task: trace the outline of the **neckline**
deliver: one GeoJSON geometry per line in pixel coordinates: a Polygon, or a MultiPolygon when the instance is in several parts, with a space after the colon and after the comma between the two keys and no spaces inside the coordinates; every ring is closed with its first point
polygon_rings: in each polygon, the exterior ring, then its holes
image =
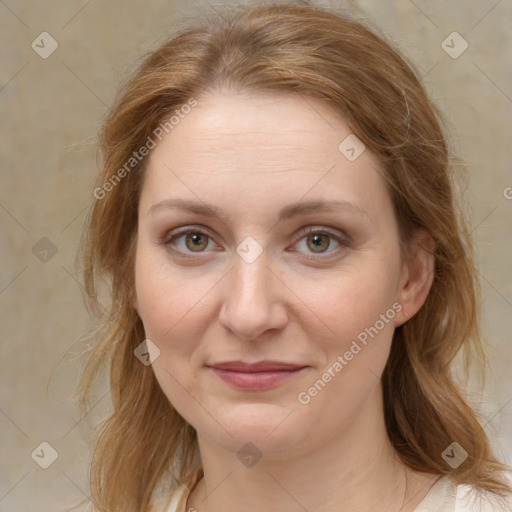
{"type": "MultiPolygon", "coordinates": [[[[424,508],[440,494],[443,496],[450,496],[450,488],[454,488],[448,476],[440,475],[436,481],[432,485],[421,501],[412,512],[430,512],[430,508],[424,508]]],[[[176,506],[176,510],[179,512],[187,512],[188,508],[188,501],[192,493],[204,476],[202,465],[194,471],[190,489],[186,484],[182,484],[177,491],[175,498],[171,504],[176,506]]],[[[457,497],[453,494],[453,501],[457,497]]],[[[169,510],[173,511],[172,506],[169,510]]]]}

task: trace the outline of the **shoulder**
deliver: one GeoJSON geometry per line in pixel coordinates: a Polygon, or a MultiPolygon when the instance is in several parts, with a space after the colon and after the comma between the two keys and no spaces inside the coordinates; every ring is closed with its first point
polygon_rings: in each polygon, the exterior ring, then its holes
{"type": "MultiPolygon", "coordinates": [[[[474,486],[463,484],[457,484],[449,476],[440,477],[419,505],[414,512],[512,512],[512,495],[505,498],[501,498],[495,493],[483,491],[474,486]]],[[[506,475],[511,484],[510,476],[506,475]]]]}
{"type": "Polygon", "coordinates": [[[477,491],[474,487],[465,485],[457,485],[457,494],[455,512],[512,512],[512,497],[501,498],[493,493],[477,491]]]}
{"type": "Polygon", "coordinates": [[[185,509],[185,500],[188,493],[187,487],[184,485],[182,485],[179,487],[167,497],[160,499],[156,501],[151,504],[150,512],[180,512],[185,509]]]}
{"type": "Polygon", "coordinates": [[[92,501],[90,499],[84,498],[78,503],[71,505],[66,508],[65,512],[96,512],[97,510],[93,505],[92,501]]]}
{"type": "Polygon", "coordinates": [[[186,512],[186,504],[188,497],[198,483],[204,475],[202,464],[198,464],[183,480],[178,480],[181,484],[172,491],[162,497],[151,502],[149,512],[186,512]]]}
{"type": "MultiPolygon", "coordinates": [[[[185,511],[186,498],[188,495],[188,488],[184,485],[182,485],[173,492],[167,496],[151,502],[149,510],[151,512],[180,512],[185,511]]],[[[82,500],[81,502],[67,509],[66,512],[99,512],[90,500],[82,500]]]]}
{"type": "MultiPolygon", "coordinates": [[[[472,486],[463,484],[459,484],[457,487],[455,512],[512,512],[512,495],[502,498],[493,493],[481,491],[472,486]]],[[[506,474],[510,485],[512,485],[512,474],[506,474]]]]}

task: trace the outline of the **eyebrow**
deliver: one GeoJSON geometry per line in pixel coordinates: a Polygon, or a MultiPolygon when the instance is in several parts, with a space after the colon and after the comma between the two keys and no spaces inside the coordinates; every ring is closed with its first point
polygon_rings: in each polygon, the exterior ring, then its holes
{"type": "MultiPolygon", "coordinates": [[[[335,212],[341,209],[365,217],[370,220],[370,216],[365,210],[354,204],[347,201],[335,200],[314,200],[310,201],[291,204],[286,206],[279,211],[278,218],[280,220],[289,219],[293,217],[313,212],[335,212]]],[[[156,203],[150,207],[147,214],[152,214],[162,209],[170,209],[175,208],[185,210],[199,215],[215,217],[225,220],[228,216],[219,208],[210,204],[175,198],[177,199],[169,199],[156,203]]]]}

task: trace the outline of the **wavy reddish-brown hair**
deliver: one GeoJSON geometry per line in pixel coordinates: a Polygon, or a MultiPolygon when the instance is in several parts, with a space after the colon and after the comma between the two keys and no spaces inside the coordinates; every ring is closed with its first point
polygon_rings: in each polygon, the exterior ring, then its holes
{"type": "MultiPolygon", "coordinates": [[[[407,258],[407,245],[417,228],[425,228],[435,239],[435,275],[429,296],[420,311],[394,333],[391,351],[382,379],[387,432],[403,463],[414,469],[441,475],[502,495],[511,492],[500,471],[507,468],[494,457],[485,430],[454,379],[452,369],[456,354],[474,355],[480,370],[484,362],[479,325],[480,289],[473,261],[471,237],[455,192],[455,170],[439,115],[414,69],[376,31],[349,17],[314,6],[283,3],[276,5],[241,6],[194,22],[144,59],[133,77],[124,85],[102,128],[100,142],[103,163],[96,187],[103,187],[172,113],[203,93],[217,90],[271,92],[301,95],[326,100],[381,162],[399,227],[403,254],[407,258]],[[455,440],[469,453],[467,458],[456,470],[449,467],[440,454],[455,440]]],[[[109,365],[113,411],[102,427],[91,465],[91,492],[96,508],[101,511],[148,512],[156,488],[165,476],[168,480],[185,481],[194,473],[198,459],[196,431],[174,410],[156,381],[151,366],[141,365],[132,352],[145,337],[142,323],[131,305],[138,204],[147,157],[135,166],[100,199],[94,200],[84,233],[82,250],[87,297],[96,297],[99,278],[108,278],[112,298],[101,339],[94,345],[78,390],[84,407],[100,368],[109,365]]]]}

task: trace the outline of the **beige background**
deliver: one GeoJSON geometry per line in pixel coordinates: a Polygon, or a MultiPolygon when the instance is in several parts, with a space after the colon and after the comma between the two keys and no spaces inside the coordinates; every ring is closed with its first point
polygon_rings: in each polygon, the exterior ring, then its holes
{"type": "MultiPolygon", "coordinates": [[[[157,46],[175,26],[227,2],[153,0],[149,1],[69,1],[1,0],[0,5],[0,116],[1,122],[0,153],[1,171],[0,212],[2,264],[0,268],[0,302],[2,314],[2,356],[0,360],[0,426],[2,437],[0,480],[0,511],[57,511],[87,495],[86,471],[89,454],[85,440],[91,422],[109,405],[105,396],[86,418],[81,418],[70,400],[80,370],[78,338],[92,326],[84,306],[74,261],[96,171],[95,140],[101,121],[127,68],[145,52],[157,46]],[[45,440],[59,453],[56,460],[46,471],[38,466],[30,454],[45,440]],[[30,47],[33,40],[45,30],[58,42],[58,49],[45,60],[30,47]]],[[[494,0],[457,2],[410,0],[359,0],[353,8],[348,2],[316,2],[334,7],[345,7],[373,20],[417,65],[429,90],[449,120],[456,146],[469,165],[467,197],[478,254],[485,306],[483,327],[490,344],[492,379],[477,406],[490,420],[488,428],[500,453],[512,464],[512,321],[512,280],[510,266],[512,259],[512,198],[512,188],[510,135],[512,131],[512,32],[512,2],[494,0]],[[440,45],[453,30],[459,32],[470,46],[457,60],[450,57],[440,45]]]]}

